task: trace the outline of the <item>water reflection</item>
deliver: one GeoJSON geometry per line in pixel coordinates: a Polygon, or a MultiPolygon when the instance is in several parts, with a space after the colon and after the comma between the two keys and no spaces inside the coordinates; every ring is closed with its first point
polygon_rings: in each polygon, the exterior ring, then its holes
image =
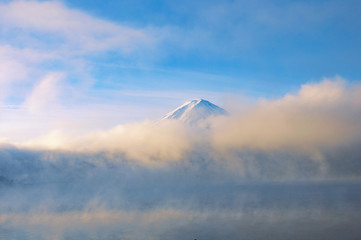
{"type": "Polygon", "coordinates": [[[273,183],[213,184],[196,185],[181,189],[186,185],[173,183],[174,189],[154,182],[145,186],[140,185],[132,186],[132,191],[114,186],[100,194],[97,187],[75,193],[72,188],[69,194],[54,185],[12,186],[2,190],[1,214],[0,239],[194,239],[358,239],[361,235],[361,182],[333,182],[273,183]]]}

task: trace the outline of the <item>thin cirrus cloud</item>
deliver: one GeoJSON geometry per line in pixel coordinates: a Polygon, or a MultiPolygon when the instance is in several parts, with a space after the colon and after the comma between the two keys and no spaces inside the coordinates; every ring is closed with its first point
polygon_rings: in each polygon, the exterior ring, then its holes
{"type": "Polygon", "coordinates": [[[36,131],[28,129],[33,127],[37,131],[43,127],[36,127],[42,122],[62,121],[59,119],[55,120],[50,116],[69,115],[69,111],[64,113],[65,105],[73,107],[83,112],[91,112],[91,107],[84,110],[84,106],[79,106],[83,102],[89,102],[96,93],[89,94],[89,89],[93,89],[93,84],[100,79],[95,80],[93,69],[97,56],[93,53],[101,55],[111,51],[119,57],[128,59],[141,50],[150,49],[156,44],[159,39],[154,37],[154,31],[144,28],[134,28],[102,19],[88,14],[82,11],[69,8],[60,1],[28,1],[16,0],[0,3],[0,39],[0,104],[3,111],[3,117],[0,124],[7,127],[2,129],[1,134],[7,137],[24,135],[24,129],[19,134],[17,129],[23,129],[27,124],[27,133],[36,131]],[[27,120],[20,123],[20,119],[27,120]]]}
{"type": "MultiPolygon", "coordinates": [[[[113,49],[117,49],[123,52],[130,52],[140,46],[153,43],[153,38],[143,30],[140,30],[120,25],[96,18],[77,10],[69,9],[60,2],[54,1],[45,2],[31,1],[13,1],[9,3],[0,5],[0,17],[2,24],[5,29],[18,28],[24,31],[31,33],[35,32],[52,34],[66,41],[72,45],[73,49],[82,53],[86,52],[101,51],[113,49]]],[[[63,46],[60,40],[60,46],[63,46]]]]}
{"type": "Polygon", "coordinates": [[[40,111],[50,107],[55,107],[59,96],[58,86],[63,77],[61,73],[51,73],[46,76],[34,87],[32,92],[27,98],[24,104],[25,107],[31,111],[40,111]]]}
{"type": "Polygon", "coordinates": [[[17,83],[17,84],[25,81],[31,72],[31,69],[34,64],[38,63],[47,58],[45,55],[39,53],[38,51],[30,49],[19,49],[8,44],[4,45],[0,45],[0,84],[1,88],[0,93],[0,101],[3,100],[10,95],[10,92],[13,84],[17,83]]]}
{"type": "MultiPolygon", "coordinates": [[[[12,94],[17,94],[20,88],[24,97],[32,92],[31,88],[47,75],[55,71],[69,74],[75,78],[79,78],[77,82],[88,82],[83,86],[91,86],[93,79],[91,72],[92,66],[89,54],[94,53],[105,53],[109,51],[117,52],[121,56],[129,57],[134,52],[151,48],[155,45],[157,41],[152,30],[133,28],[94,17],[79,10],[70,9],[62,3],[57,1],[18,1],[0,3],[0,25],[2,29],[0,36],[2,40],[0,44],[0,80],[1,94],[0,99],[4,101],[12,94]],[[13,89],[15,82],[18,90],[13,89]]],[[[81,84],[75,87],[79,88],[81,84]]]]}

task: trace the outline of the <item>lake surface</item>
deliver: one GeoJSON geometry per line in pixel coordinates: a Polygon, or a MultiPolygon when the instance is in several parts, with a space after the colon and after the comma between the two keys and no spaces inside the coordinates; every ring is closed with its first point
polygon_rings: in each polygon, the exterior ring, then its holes
{"type": "Polygon", "coordinates": [[[148,184],[143,182],[124,184],[108,183],[108,185],[88,185],[83,182],[76,184],[54,182],[30,185],[3,185],[1,189],[0,239],[193,239],[339,239],[361,239],[361,182],[313,182],[291,183],[235,183],[229,182],[217,183],[175,183],[163,184],[157,179],[146,178],[148,184]],[[80,186],[89,187],[80,191],[80,186]]]}

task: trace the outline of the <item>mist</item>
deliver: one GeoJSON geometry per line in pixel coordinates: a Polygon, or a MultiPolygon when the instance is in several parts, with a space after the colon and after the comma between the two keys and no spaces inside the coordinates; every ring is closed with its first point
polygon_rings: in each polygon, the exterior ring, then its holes
{"type": "Polygon", "coordinates": [[[192,1],[126,0],[120,1],[84,0],[0,0],[0,240],[121,240],[167,239],[178,240],[258,239],[283,240],[295,239],[358,240],[361,236],[361,25],[360,17],[361,1],[291,1],[255,1],[237,0],[215,1],[192,1]]]}
{"type": "Polygon", "coordinates": [[[261,239],[270,234],[272,239],[286,239],[291,237],[297,239],[317,239],[321,238],[336,239],[355,239],[359,236],[361,201],[359,170],[347,171],[343,168],[320,179],[321,169],[310,159],[309,166],[305,167],[306,159],[301,156],[292,163],[304,166],[302,170],[292,171],[292,167],[277,163],[291,161],[286,155],[263,153],[245,153],[241,156],[243,163],[254,161],[251,165],[244,166],[247,170],[241,170],[217,160],[197,154],[192,155],[187,159],[160,167],[149,167],[125,158],[124,155],[109,155],[105,153],[91,154],[50,151],[33,151],[6,147],[1,150],[1,174],[0,232],[3,238],[24,239],[157,239],[161,238],[180,239],[261,239]]]}
{"type": "Polygon", "coordinates": [[[108,130],[76,135],[55,131],[31,139],[21,144],[4,142],[0,149],[0,237],[7,239],[265,239],[333,239],[357,239],[361,234],[361,203],[361,168],[360,103],[359,86],[348,87],[347,82],[326,80],[319,83],[303,85],[299,91],[274,100],[260,100],[247,107],[244,112],[231,112],[227,115],[204,120],[197,126],[189,126],[177,120],[141,122],[116,126],[108,130]]]}

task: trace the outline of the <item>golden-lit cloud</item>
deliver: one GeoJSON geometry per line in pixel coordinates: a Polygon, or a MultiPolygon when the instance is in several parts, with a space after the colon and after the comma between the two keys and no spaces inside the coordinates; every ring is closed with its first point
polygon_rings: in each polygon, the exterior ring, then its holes
{"type": "Polygon", "coordinates": [[[90,153],[105,152],[117,154],[124,154],[127,159],[135,160],[147,165],[161,165],[166,162],[170,162],[181,159],[192,149],[193,138],[189,128],[180,122],[176,121],[164,121],[159,123],[149,122],[121,125],[115,127],[107,131],[100,131],[91,133],[81,136],[66,135],[60,131],[53,131],[47,134],[29,141],[23,145],[30,148],[41,149],[63,150],[90,153]]]}
{"type": "Polygon", "coordinates": [[[321,159],[321,149],[340,146],[361,138],[361,104],[360,85],[349,87],[346,81],[338,78],[332,80],[326,79],[319,83],[303,85],[297,93],[284,95],[281,99],[269,100],[261,99],[241,114],[230,114],[226,116],[210,118],[208,124],[201,123],[207,128],[195,128],[176,120],[168,121],[148,122],[120,125],[106,131],[91,132],[81,135],[75,135],[60,129],[51,131],[47,134],[32,139],[21,145],[26,148],[61,150],[88,153],[104,152],[118,154],[123,154],[126,159],[131,159],[148,166],[159,165],[184,159],[192,152],[213,153],[227,160],[230,152],[241,152],[245,150],[260,151],[282,151],[309,154],[321,159]]]}
{"type": "Polygon", "coordinates": [[[226,117],[215,121],[213,129],[212,142],[215,147],[223,151],[230,150],[254,149],[263,150],[287,150],[312,151],[316,150],[320,147],[330,147],[345,143],[361,136],[361,122],[360,120],[361,112],[360,108],[361,104],[360,86],[348,87],[346,82],[339,78],[335,80],[330,80],[326,79],[319,83],[313,84],[304,84],[296,94],[287,94],[284,98],[273,100],[261,100],[246,112],[241,115],[226,117]]]}

